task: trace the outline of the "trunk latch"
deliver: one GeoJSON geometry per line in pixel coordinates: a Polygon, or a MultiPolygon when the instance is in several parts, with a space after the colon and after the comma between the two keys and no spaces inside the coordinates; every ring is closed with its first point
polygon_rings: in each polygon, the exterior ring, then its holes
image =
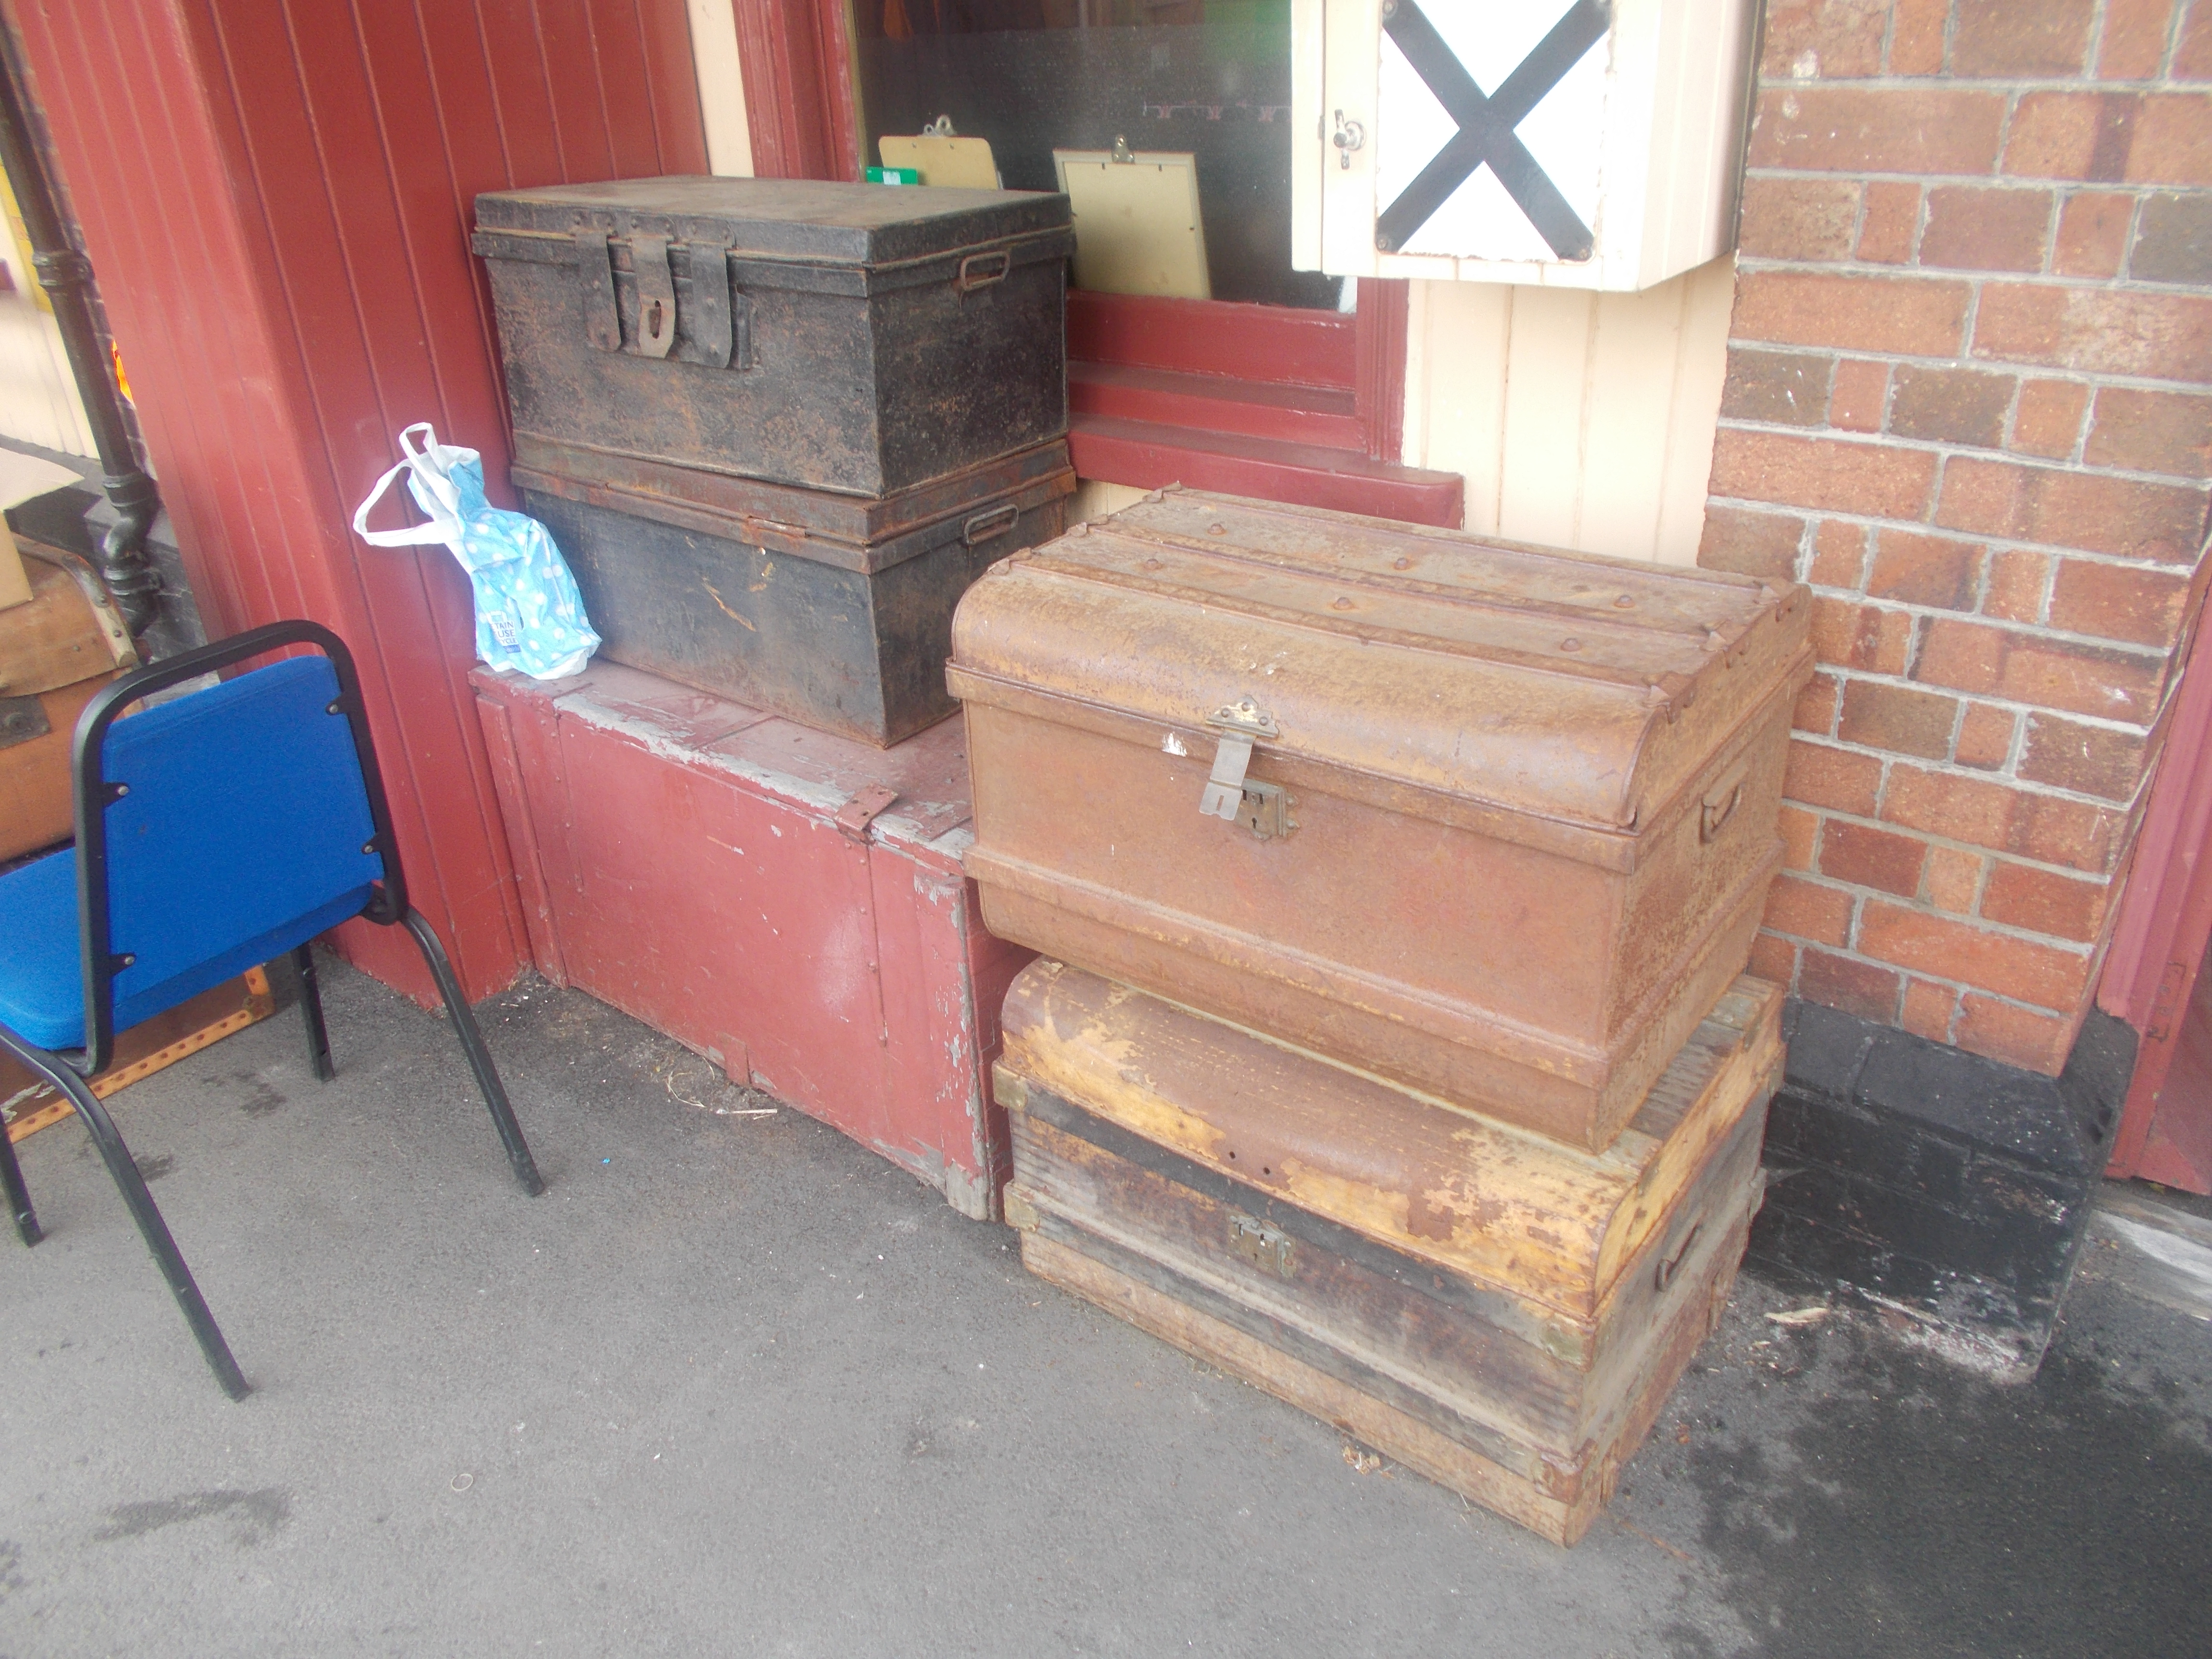
{"type": "Polygon", "coordinates": [[[1262,840],[1287,833],[1293,826],[1288,816],[1289,799],[1279,786],[1245,781],[1254,744],[1260,738],[1276,738],[1279,732],[1273,717],[1247,697],[1215,711],[1205,723],[1221,733],[1211,774],[1201,796],[1200,812],[1233,823],[1242,822],[1262,840]]]}

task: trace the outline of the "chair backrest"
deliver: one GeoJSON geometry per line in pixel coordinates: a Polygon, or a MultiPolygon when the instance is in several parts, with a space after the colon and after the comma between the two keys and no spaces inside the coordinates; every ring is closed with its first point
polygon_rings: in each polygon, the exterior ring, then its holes
{"type": "MultiPolygon", "coordinates": [[[[357,690],[328,656],[291,657],[108,723],[95,734],[93,711],[119,708],[141,675],[119,681],[79,726],[78,780],[80,908],[86,932],[87,1045],[102,1059],[112,1034],[279,954],[370,906],[387,873],[378,829],[385,817],[372,752],[362,755],[357,690]]],[[[293,623],[210,647],[210,653],[305,626],[293,623]]],[[[173,678],[164,663],[144,677],[173,678]]]]}

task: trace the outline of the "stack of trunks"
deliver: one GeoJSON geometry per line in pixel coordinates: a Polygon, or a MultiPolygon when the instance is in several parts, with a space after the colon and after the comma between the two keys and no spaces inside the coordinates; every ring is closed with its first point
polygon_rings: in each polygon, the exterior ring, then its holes
{"type": "Polygon", "coordinates": [[[1763,1188],[1759,1146],[1781,1057],[1779,989],[1742,974],[1781,850],[1776,827],[1790,714],[1812,668],[1804,590],[1172,489],[993,567],[960,605],[948,679],[966,710],[977,838],[967,858],[992,932],[1043,951],[1009,994],[995,1090],[1012,1121],[1014,1172],[1004,1204],[1032,1271],[1338,1425],[1352,1437],[1560,1543],[1582,1535],[1726,1300],[1763,1188]]]}
{"type": "Polygon", "coordinates": [[[1064,345],[1065,261],[1073,245],[1065,197],[998,191],[683,176],[480,195],[473,246],[489,269],[514,427],[514,478],[526,511],[547,523],[574,573],[605,657],[835,733],[887,747],[952,713],[943,677],[951,615],[961,593],[992,561],[1060,534],[1075,480],[1067,457],[1064,345]]]}

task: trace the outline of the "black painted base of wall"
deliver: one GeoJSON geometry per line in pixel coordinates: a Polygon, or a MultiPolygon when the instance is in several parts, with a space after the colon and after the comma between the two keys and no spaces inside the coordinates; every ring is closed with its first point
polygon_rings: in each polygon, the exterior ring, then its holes
{"type": "Polygon", "coordinates": [[[2061,1078],[2045,1078],[1814,1004],[1792,1000],[1785,1018],[1789,1049],[1785,1081],[1772,1103],[1765,1150],[1767,1202],[1751,1237],[1750,1261],[1769,1276],[1847,1293],[1880,1309],[1905,1333],[1993,1375],[2025,1379],[2039,1366],[2086,1233],[2090,1199],[2099,1182],[2136,1060],[2136,1035],[2123,1022],[2093,1010],[2061,1078]]]}

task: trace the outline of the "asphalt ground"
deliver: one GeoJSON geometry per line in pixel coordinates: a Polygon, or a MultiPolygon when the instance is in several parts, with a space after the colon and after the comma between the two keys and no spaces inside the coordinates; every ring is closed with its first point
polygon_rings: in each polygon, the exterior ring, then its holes
{"type": "Polygon", "coordinates": [[[20,1147],[50,1237],[34,1251],[0,1239],[0,1655],[1018,1655],[2073,1656],[2204,1654],[2212,1566],[2212,1326],[2135,1292],[2121,1245],[2096,1241],[2037,1381],[2009,1389],[1948,1366],[1848,1309],[1790,1327],[1803,1294],[1747,1279],[1599,1524],[1564,1552],[1386,1462],[1377,1467],[1324,1425],[1026,1276],[1006,1229],[963,1219],[915,1180],[805,1117],[720,1081],[706,1062],[586,996],[532,983],[485,1006],[482,1017],[550,1190],[520,1195],[442,1020],[333,962],[324,977],[339,1079],[314,1083],[295,1019],[283,1012],[117,1096],[114,1111],[255,1390],[240,1405],[218,1392],[80,1127],[57,1124],[20,1147]]]}

